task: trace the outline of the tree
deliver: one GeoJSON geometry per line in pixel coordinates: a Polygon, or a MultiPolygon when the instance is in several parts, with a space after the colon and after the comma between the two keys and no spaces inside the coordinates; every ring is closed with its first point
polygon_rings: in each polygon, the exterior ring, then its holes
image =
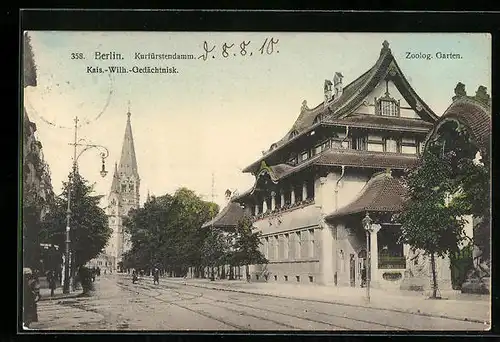
{"type": "MultiPolygon", "coordinates": [[[[98,196],[92,195],[93,191],[93,186],[88,184],[88,182],[76,172],[70,174],[71,182],[63,182],[63,193],[56,198],[54,205],[46,216],[43,223],[43,234],[48,237],[51,243],[56,244],[62,247],[65,246],[66,215],[69,190],[71,195],[71,207],[70,234],[71,244],[70,246],[74,256],[74,270],[78,268],[97,256],[104,248],[111,235],[112,231],[109,227],[107,216],[104,210],[99,207],[99,202],[102,196],[98,196]]],[[[59,249],[64,252],[64,247],[59,249]]]]}
{"type": "Polygon", "coordinates": [[[407,243],[416,249],[420,249],[430,256],[433,288],[432,298],[437,298],[438,283],[437,285],[435,256],[443,257],[448,254],[457,252],[459,243],[464,237],[463,228],[464,222],[461,217],[461,213],[456,206],[448,205],[449,196],[456,192],[453,181],[453,168],[450,158],[442,155],[442,147],[439,143],[428,147],[416,167],[408,171],[404,178],[408,191],[408,197],[404,203],[402,211],[398,217],[402,225],[401,232],[401,240],[407,243]]]}
{"type": "Polygon", "coordinates": [[[124,223],[125,228],[131,235],[132,249],[126,254],[124,262],[128,265],[137,268],[146,268],[157,264],[173,274],[180,276],[185,274],[189,266],[199,266],[203,264],[203,257],[202,250],[203,242],[206,237],[207,231],[199,230],[203,223],[207,221],[216,214],[219,208],[216,204],[204,201],[191,190],[184,188],[180,188],[172,195],[167,194],[163,196],[154,197],[141,208],[131,211],[128,218],[124,223]]]}
{"type": "Polygon", "coordinates": [[[246,265],[246,277],[248,282],[250,278],[249,265],[266,264],[269,262],[260,251],[259,247],[261,243],[260,238],[260,232],[254,230],[251,219],[245,215],[242,220],[239,221],[237,228],[237,236],[233,256],[232,255],[233,264],[240,266],[246,265]]]}
{"type": "Polygon", "coordinates": [[[227,241],[223,235],[222,232],[217,229],[210,229],[204,239],[201,252],[203,262],[203,266],[207,266],[211,268],[211,279],[214,280],[214,268],[218,266],[223,265],[227,255],[229,248],[227,241]]]}

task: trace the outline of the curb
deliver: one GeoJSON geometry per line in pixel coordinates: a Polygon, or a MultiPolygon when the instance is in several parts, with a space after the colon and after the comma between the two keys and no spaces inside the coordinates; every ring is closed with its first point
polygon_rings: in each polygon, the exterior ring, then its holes
{"type": "Polygon", "coordinates": [[[264,293],[253,292],[246,290],[242,290],[209,286],[206,286],[198,284],[191,284],[184,282],[181,284],[188,286],[231,292],[253,294],[265,296],[278,298],[282,298],[294,300],[304,300],[321,303],[330,304],[334,304],[353,307],[358,307],[375,309],[388,311],[400,313],[407,313],[428,317],[432,317],[449,319],[461,321],[465,321],[477,323],[487,324],[491,324],[490,322],[478,319],[462,317],[450,316],[435,314],[431,314],[423,312],[410,310],[406,310],[389,308],[385,308],[378,306],[372,306],[357,304],[352,304],[339,301],[328,301],[316,299],[312,299],[293,297],[284,295],[280,295],[264,293]]]}
{"type": "Polygon", "coordinates": [[[68,299],[77,298],[81,297],[81,293],[75,293],[73,294],[64,295],[60,296],[48,297],[43,297],[38,300],[38,302],[47,301],[54,301],[68,299]]]}

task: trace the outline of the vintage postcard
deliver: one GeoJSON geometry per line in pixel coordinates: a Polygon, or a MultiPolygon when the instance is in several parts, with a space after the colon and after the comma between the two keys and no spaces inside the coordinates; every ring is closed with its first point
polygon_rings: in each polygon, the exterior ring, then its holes
{"type": "Polygon", "coordinates": [[[380,33],[24,31],[22,46],[22,213],[20,231],[23,235],[23,327],[35,331],[401,331],[482,331],[490,329],[490,249],[491,35],[484,33],[380,33]]]}

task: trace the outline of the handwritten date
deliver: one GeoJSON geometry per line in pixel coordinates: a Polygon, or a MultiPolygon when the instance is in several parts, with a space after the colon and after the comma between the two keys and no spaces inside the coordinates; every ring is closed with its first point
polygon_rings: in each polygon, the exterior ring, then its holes
{"type": "Polygon", "coordinates": [[[211,56],[214,60],[218,54],[225,59],[232,56],[253,56],[254,52],[258,55],[270,55],[274,53],[279,53],[277,46],[279,39],[272,38],[265,38],[264,42],[259,42],[255,44],[250,41],[243,41],[238,44],[225,42],[219,46],[215,44],[210,44],[205,40],[203,44],[203,53],[197,58],[206,61],[211,56]],[[255,51],[254,45],[257,47],[255,51]]]}

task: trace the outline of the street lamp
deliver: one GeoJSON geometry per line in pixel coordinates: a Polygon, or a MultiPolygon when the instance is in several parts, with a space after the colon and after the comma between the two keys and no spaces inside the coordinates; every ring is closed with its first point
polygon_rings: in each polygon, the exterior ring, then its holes
{"type": "Polygon", "coordinates": [[[69,179],[68,188],[68,197],[66,217],[66,236],[65,245],[64,276],[63,293],[68,294],[70,291],[70,235],[71,227],[70,229],[71,213],[71,191],[73,183],[73,179],[76,175],[77,171],[77,162],[80,156],[86,151],[95,148],[101,151],[102,166],[100,173],[102,177],[106,176],[108,172],[105,168],[105,159],[109,156],[109,152],[107,148],[101,145],[89,144],[81,144],[77,139],[78,121],[78,117],[75,117],[74,134],[74,142],[69,144],[73,146],[73,161],[72,174],[69,179]],[[77,147],[83,147],[83,149],[77,155],[77,147]]]}
{"type": "Polygon", "coordinates": [[[366,264],[366,281],[367,297],[367,301],[370,302],[370,296],[371,266],[370,268],[371,261],[370,240],[370,236],[372,229],[371,225],[373,221],[370,217],[367,211],[366,214],[362,221],[362,225],[365,230],[366,234],[366,252],[367,250],[366,257],[367,255],[366,264]]]}

